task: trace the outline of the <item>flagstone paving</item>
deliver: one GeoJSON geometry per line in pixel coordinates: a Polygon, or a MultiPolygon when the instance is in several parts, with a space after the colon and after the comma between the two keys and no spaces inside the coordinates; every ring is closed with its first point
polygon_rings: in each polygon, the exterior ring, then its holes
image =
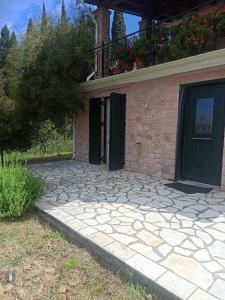
{"type": "Polygon", "coordinates": [[[225,193],[215,190],[207,194],[196,194],[188,195],[166,187],[167,180],[158,180],[151,177],[125,171],[108,172],[104,166],[94,166],[80,162],[67,161],[31,166],[32,172],[41,175],[47,182],[45,194],[37,204],[38,208],[68,226],[129,265],[182,299],[195,300],[225,300],[225,193]]]}

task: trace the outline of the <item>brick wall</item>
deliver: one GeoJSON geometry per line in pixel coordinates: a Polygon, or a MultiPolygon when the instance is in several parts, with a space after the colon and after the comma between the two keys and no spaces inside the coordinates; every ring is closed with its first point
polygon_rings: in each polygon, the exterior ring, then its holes
{"type": "MultiPolygon", "coordinates": [[[[141,82],[112,89],[101,91],[97,91],[87,94],[87,98],[109,96],[111,92],[115,92],[127,94],[127,106],[126,119],[127,123],[126,130],[126,164],[125,168],[128,170],[170,179],[174,179],[175,173],[175,163],[177,124],[179,95],[179,86],[183,84],[225,78],[225,67],[219,67],[215,68],[211,68],[168,77],[141,82]],[[136,145],[139,141],[142,145],[136,145]]],[[[86,112],[80,115],[77,125],[77,159],[88,161],[89,134],[88,123],[88,107],[86,112]]],[[[224,158],[223,169],[222,185],[225,190],[225,160],[224,158]]],[[[87,106],[88,106],[88,100],[86,100],[87,106]]]]}
{"type": "MultiPolygon", "coordinates": [[[[111,12],[107,9],[103,7],[98,7],[95,12],[96,20],[97,18],[98,28],[98,47],[106,44],[109,43],[110,39],[110,16],[111,12]]],[[[97,74],[95,74],[95,78],[100,78],[108,75],[109,73],[109,56],[106,50],[99,49],[97,53],[97,74]],[[103,61],[102,56],[104,56],[104,60],[103,61]]]]}

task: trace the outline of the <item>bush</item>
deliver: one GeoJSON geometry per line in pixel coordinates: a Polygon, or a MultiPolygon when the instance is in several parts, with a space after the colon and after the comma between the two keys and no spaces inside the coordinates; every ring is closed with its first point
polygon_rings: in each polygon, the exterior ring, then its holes
{"type": "Polygon", "coordinates": [[[0,167],[0,219],[18,217],[25,213],[26,211],[40,196],[42,192],[43,184],[41,179],[32,176],[26,167],[22,165],[15,161],[10,161],[10,162],[0,167]]]}
{"type": "Polygon", "coordinates": [[[40,124],[40,126],[34,138],[34,145],[39,146],[42,153],[42,154],[46,155],[49,146],[57,137],[57,133],[55,128],[54,123],[49,120],[46,120],[40,124]]]}

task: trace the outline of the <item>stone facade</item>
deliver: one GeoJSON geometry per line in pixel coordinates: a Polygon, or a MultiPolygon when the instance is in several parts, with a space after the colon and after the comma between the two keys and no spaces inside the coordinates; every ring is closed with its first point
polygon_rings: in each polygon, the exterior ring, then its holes
{"type": "MultiPolygon", "coordinates": [[[[78,160],[88,161],[89,135],[89,127],[88,98],[109,96],[113,92],[121,93],[127,95],[126,117],[126,140],[125,169],[157,177],[169,179],[174,179],[175,175],[176,150],[179,97],[179,91],[180,85],[192,83],[225,78],[225,68],[220,66],[197,71],[188,72],[181,74],[124,85],[112,88],[87,93],[87,105],[85,113],[81,114],[77,123],[77,131],[76,154],[78,160]]],[[[225,191],[225,158],[223,164],[222,187],[225,191]]]]}

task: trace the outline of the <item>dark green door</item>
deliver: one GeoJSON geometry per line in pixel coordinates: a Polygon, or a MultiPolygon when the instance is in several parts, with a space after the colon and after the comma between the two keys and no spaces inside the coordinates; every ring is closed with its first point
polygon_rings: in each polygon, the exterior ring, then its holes
{"type": "Polygon", "coordinates": [[[183,144],[182,159],[182,179],[200,182],[219,186],[221,182],[222,161],[223,153],[224,124],[225,85],[204,85],[189,88],[186,100],[186,107],[183,144]]]}
{"type": "Polygon", "coordinates": [[[126,96],[121,94],[112,93],[110,99],[110,122],[109,145],[109,170],[118,170],[124,168],[125,156],[125,137],[126,115],[126,96]]]}
{"type": "Polygon", "coordinates": [[[94,164],[101,164],[101,98],[95,98],[89,100],[89,163],[94,164]]]}

